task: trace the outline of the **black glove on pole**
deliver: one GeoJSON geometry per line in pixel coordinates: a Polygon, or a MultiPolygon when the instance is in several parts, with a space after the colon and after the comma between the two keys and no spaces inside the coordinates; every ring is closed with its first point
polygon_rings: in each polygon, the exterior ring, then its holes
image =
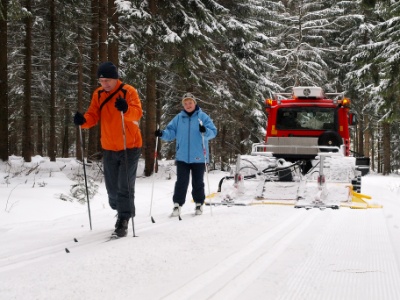
{"type": "Polygon", "coordinates": [[[154,133],[156,137],[162,137],[163,134],[161,130],[159,129],[157,129],[154,133]]]}
{"type": "Polygon", "coordinates": [[[126,99],[120,97],[116,100],[115,105],[115,107],[120,111],[124,113],[128,110],[128,104],[126,100],[126,99]]]}
{"type": "Polygon", "coordinates": [[[87,122],[86,121],[85,117],[80,112],[76,112],[76,114],[74,116],[74,124],[78,126],[80,126],[87,122]]]}
{"type": "Polygon", "coordinates": [[[205,125],[204,127],[202,124],[199,124],[199,130],[201,133],[205,133],[206,131],[205,125]]]}

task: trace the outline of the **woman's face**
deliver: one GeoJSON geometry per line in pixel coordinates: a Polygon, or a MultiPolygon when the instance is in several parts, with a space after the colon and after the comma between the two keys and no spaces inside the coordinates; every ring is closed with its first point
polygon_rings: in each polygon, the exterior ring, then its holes
{"type": "Polygon", "coordinates": [[[196,107],[196,105],[193,99],[189,98],[188,98],[184,100],[183,103],[184,110],[190,113],[194,111],[196,107]]]}

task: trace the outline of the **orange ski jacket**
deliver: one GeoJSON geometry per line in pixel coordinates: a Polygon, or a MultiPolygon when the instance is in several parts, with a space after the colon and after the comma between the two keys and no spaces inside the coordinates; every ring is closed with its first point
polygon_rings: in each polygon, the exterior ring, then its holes
{"type": "Polygon", "coordinates": [[[87,111],[84,115],[86,121],[81,127],[85,129],[95,126],[100,120],[101,124],[101,142],[102,148],[106,150],[117,151],[124,150],[124,145],[122,121],[121,113],[115,106],[116,99],[120,97],[125,98],[128,104],[128,109],[124,114],[124,118],[126,138],[126,148],[137,148],[142,147],[142,139],[139,125],[139,121],[143,114],[140,99],[137,90],[133,87],[127,84],[126,84],[100,109],[101,105],[106,99],[110,95],[118,89],[122,83],[119,79],[115,87],[112,91],[107,92],[101,87],[97,88],[93,93],[91,103],[87,111]]]}

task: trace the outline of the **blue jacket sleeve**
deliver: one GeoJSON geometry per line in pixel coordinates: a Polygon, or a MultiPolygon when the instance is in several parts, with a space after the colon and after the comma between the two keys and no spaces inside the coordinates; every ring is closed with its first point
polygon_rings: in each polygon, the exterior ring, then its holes
{"type": "Polygon", "coordinates": [[[209,116],[205,113],[201,112],[203,113],[199,114],[199,123],[202,122],[204,127],[206,127],[206,131],[204,134],[205,139],[210,140],[214,138],[217,134],[217,130],[213,122],[209,116]]]}
{"type": "Polygon", "coordinates": [[[162,140],[167,141],[173,141],[176,137],[177,128],[178,122],[179,114],[173,118],[162,132],[163,133],[161,137],[162,140]]]}

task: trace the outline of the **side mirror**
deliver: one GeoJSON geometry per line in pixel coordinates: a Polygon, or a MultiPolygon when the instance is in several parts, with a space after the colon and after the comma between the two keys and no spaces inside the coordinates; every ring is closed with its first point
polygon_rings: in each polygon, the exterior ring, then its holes
{"type": "Polygon", "coordinates": [[[356,114],[352,112],[350,112],[348,118],[349,118],[348,122],[349,120],[349,125],[357,125],[357,121],[358,122],[356,114]]]}

